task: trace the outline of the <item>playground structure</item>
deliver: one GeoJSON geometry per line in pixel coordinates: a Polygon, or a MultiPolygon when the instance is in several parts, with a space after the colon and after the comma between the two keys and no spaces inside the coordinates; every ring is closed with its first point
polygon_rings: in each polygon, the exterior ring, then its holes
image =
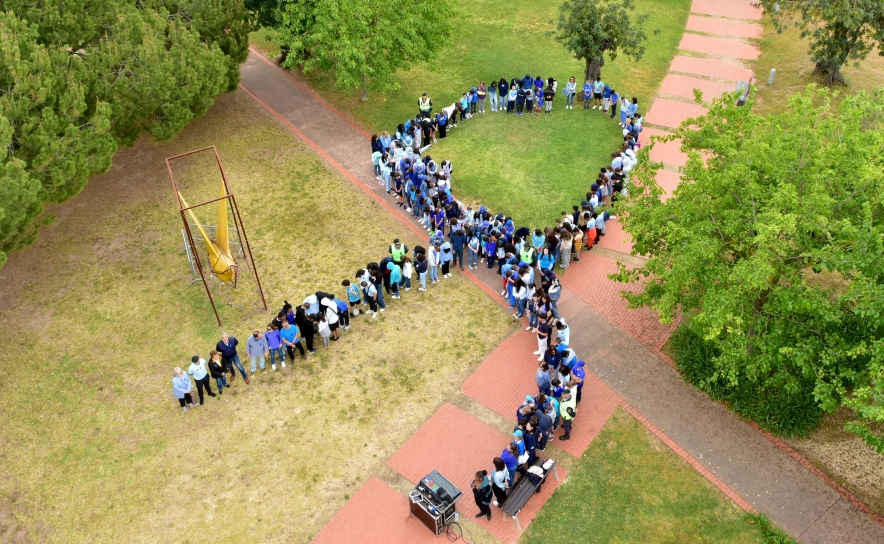
{"type": "Polygon", "coordinates": [[[198,250],[197,239],[203,242],[210,273],[222,282],[236,287],[240,272],[240,265],[231,249],[231,244],[239,247],[238,255],[243,257],[243,265],[254,274],[258,292],[265,310],[267,306],[253,256],[234,195],[230,190],[225,170],[215,146],[211,146],[170,157],[165,159],[171,181],[184,227],[183,232],[186,253],[194,275],[200,275],[194,281],[202,281],[220,328],[221,320],[208,283],[202,259],[198,250]],[[221,176],[220,196],[194,205],[189,205],[184,198],[174,176],[170,161],[212,150],[221,176]],[[209,205],[218,204],[217,226],[204,225],[195,217],[194,209],[209,205]],[[235,227],[229,227],[228,212],[228,203],[235,227]],[[199,236],[194,235],[192,227],[196,227],[199,236]],[[235,241],[231,241],[231,235],[235,236],[235,241]]]}

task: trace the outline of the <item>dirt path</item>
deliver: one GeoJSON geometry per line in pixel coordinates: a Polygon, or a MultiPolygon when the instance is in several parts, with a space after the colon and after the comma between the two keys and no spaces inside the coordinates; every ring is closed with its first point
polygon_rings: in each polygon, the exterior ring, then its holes
{"type": "MultiPolygon", "coordinates": [[[[769,517],[775,523],[804,542],[884,542],[884,530],[794,460],[724,408],[682,382],[679,375],[654,353],[659,349],[659,334],[644,339],[643,318],[639,317],[632,335],[613,323],[589,303],[579,288],[564,295],[559,307],[573,329],[572,342],[597,377],[671,441],[670,446],[683,457],[692,459],[707,472],[706,476],[769,517]]],[[[375,180],[369,158],[370,148],[367,134],[314,94],[267,60],[253,53],[242,67],[242,88],[351,181],[361,186],[387,209],[415,231],[425,232],[386,196],[375,180]]],[[[496,274],[481,268],[476,275],[465,272],[497,300],[500,281],[496,274]]],[[[602,256],[590,253],[568,272],[570,277],[583,275],[602,256]]],[[[511,393],[524,395],[534,384],[528,383],[511,393]]],[[[601,302],[610,305],[617,291],[608,289],[611,294],[601,302]]],[[[586,290],[593,290],[594,282],[583,282],[586,290]]],[[[594,273],[591,277],[599,282],[608,281],[594,273]]],[[[625,319],[632,319],[634,314],[623,313],[625,319]]]]}

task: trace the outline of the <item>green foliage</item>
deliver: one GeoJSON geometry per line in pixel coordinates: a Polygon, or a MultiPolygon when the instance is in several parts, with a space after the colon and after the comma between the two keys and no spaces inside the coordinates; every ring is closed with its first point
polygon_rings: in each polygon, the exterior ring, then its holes
{"type": "Polygon", "coordinates": [[[751,107],[737,107],[730,96],[714,102],[706,116],[687,122],[677,133],[689,155],[681,183],[671,198],[662,203],[654,177],[658,166],[645,159],[633,173],[630,197],[622,206],[624,228],[634,239],[634,253],[650,257],[644,266],[631,271],[622,268],[615,278],[625,282],[646,281],[641,293],[624,295],[632,305],[653,307],[667,323],[680,311],[689,314],[696,331],[717,349],[709,381],[734,387],[745,381],[791,395],[808,395],[804,383],[813,381],[813,400],[825,411],[833,411],[839,404],[857,411],[864,422],[884,422],[884,239],[884,123],[884,91],[847,97],[836,111],[830,104],[830,92],[812,88],[795,96],[779,114],[765,117],[752,113],[751,107]]]}
{"type": "Polygon", "coordinates": [[[763,544],[797,544],[798,541],[791,537],[781,529],[770,522],[770,520],[763,514],[750,512],[745,515],[750,524],[758,526],[761,532],[762,540],[763,544]]]}
{"type": "Polygon", "coordinates": [[[735,382],[725,381],[717,372],[715,361],[721,354],[713,343],[704,339],[687,323],[683,323],[674,332],[670,339],[675,361],[684,379],[713,398],[726,404],[736,413],[745,419],[757,422],[761,428],[777,436],[786,437],[805,436],[819,425],[823,413],[813,398],[814,380],[800,379],[796,388],[787,389],[750,379],[745,375],[739,375],[735,382]]]}
{"type": "Polygon", "coordinates": [[[290,1],[286,6],[278,37],[288,52],[283,65],[293,68],[300,66],[305,73],[316,70],[334,73],[336,86],[346,89],[363,88],[362,100],[366,101],[368,88],[383,91],[398,88],[394,75],[397,70],[408,70],[412,64],[430,59],[446,44],[451,34],[454,11],[448,0],[316,0],[311,2],[290,1]]]}
{"type": "Polygon", "coordinates": [[[850,60],[863,60],[877,45],[880,55],[884,56],[884,22],[884,3],[879,0],[852,0],[848,2],[834,2],[830,0],[759,0],[765,11],[769,15],[779,31],[794,18],[794,24],[801,29],[801,37],[810,39],[810,57],[816,63],[815,73],[825,76],[825,84],[830,86],[836,83],[846,84],[839,69],[850,60]]]}
{"type": "Polygon", "coordinates": [[[851,421],[844,424],[844,429],[856,434],[867,444],[875,449],[877,453],[884,454],[884,437],[878,435],[865,423],[861,421],[851,421]]]}
{"type": "Polygon", "coordinates": [[[221,91],[235,87],[239,76],[239,65],[247,55],[247,29],[241,0],[192,0],[173,2],[154,0],[113,2],[109,0],[49,0],[37,3],[13,0],[3,2],[4,13],[0,14],[0,54],[3,64],[0,81],[0,141],[8,151],[0,164],[4,175],[0,184],[0,265],[5,260],[6,252],[32,240],[37,231],[34,221],[47,201],[60,202],[81,191],[89,177],[108,169],[118,145],[129,145],[145,130],[160,138],[170,138],[195,117],[204,113],[221,91]]]}
{"type": "Polygon", "coordinates": [[[605,63],[605,54],[613,61],[620,52],[637,61],[644,55],[647,36],[642,28],[649,15],[643,14],[633,19],[630,14],[635,11],[634,0],[568,0],[561,5],[556,39],[566,47],[577,59],[585,61],[585,80],[593,81],[601,77],[601,69],[605,63]]]}

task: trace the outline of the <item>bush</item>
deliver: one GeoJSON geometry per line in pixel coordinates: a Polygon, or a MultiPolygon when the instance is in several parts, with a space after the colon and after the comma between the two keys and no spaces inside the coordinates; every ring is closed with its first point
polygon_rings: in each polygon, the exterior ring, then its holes
{"type": "Polygon", "coordinates": [[[787,388],[773,384],[773,379],[763,382],[744,375],[737,375],[734,383],[716,373],[718,368],[715,362],[719,354],[717,348],[697,333],[687,320],[671,335],[670,342],[676,363],[685,381],[710,395],[714,399],[724,403],[742,418],[757,422],[762,429],[778,437],[803,437],[819,426],[823,413],[813,397],[814,381],[798,378],[797,385],[787,388]]]}

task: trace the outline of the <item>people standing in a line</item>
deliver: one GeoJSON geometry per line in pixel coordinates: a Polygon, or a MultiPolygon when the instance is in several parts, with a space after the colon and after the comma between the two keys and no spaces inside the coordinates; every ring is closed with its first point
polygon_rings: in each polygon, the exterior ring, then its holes
{"type": "Polygon", "coordinates": [[[583,86],[583,109],[586,110],[590,109],[591,105],[592,97],[592,83],[590,80],[586,80],[583,86]]]}
{"type": "Polygon", "coordinates": [[[269,358],[269,345],[265,337],[260,332],[256,330],[252,334],[247,341],[247,354],[250,358],[251,368],[251,373],[254,377],[256,370],[256,362],[260,361],[260,369],[265,372],[265,358],[269,358]]]}
{"type": "Polygon", "coordinates": [[[497,457],[493,459],[494,469],[492,472],[492,488],[495,499],[493,502],[494,506],[499,506],[505,503],[507,496],[507,488],[509,487],[510,475],[505,464],[501,458],[497,457]]]}
{"type": "Polygon", "coordinates": [[[188,407],[192,408],[196,406],[193,402],[191,394],[192,390],[191,383],[189,375],[185,374],[180,367],[175,367],[173,373],[172,384],[174,397],[179,401],[181,407],[184,412],[188,412],[188,407]]]}
{"type": "Polygon", "coordinates": [[[418,274],[420,287],[417,289],[420,291],[426,291],[426,283],[428,272],[428,265],[425,253],[419,253],[416,258],[415,270],[418,274]]]}
{"type": "Polygon", "coordinates": [[[572,427],[573,420],[576,415],[576,398],[571,393],[571,389],[564,389],[559,409],[562,420],[562,426],[565,432],[565,433],[559,440],[569,440],[572,427]]]}
{"type": "MultiPolygon", "coordinates": [[[[280,337],[283,345],[284,345],[290,359],[294,363],[295,356],[294,353],[295,348],[297,348],[301,355],[302,359],[306,359],[306,355],[300,340],[301,340],[300,328],[295,325],[289,324],[287,320],[283,325],[283,329],[279,331],[280,337]]],[[[286,366],[284,359],[281,364],[282,369],[286,366]]],[[[312,329],[312,322],[311,324],[311,331],[312,329]]]]}
{"type": "Polygon", "coordinates": [[[550,85],[543,91],[543,95],[545,106],[545,112],[551,115],[553,106],[553,101],[555,97],[555,93],[553,90],[552,85],[550,85]]]}
{"type": "Polygon", "coordinates": [[[476,473],[475,478],[471,485],[473,492],[475,502],[480,511],[475,517],[478,518],[486,516],[489,521],[491,518],[491,511],[489,506],[492,500],[493,493],[487,470],[481,470],[476,473]]]}
{"type": "Polygon", "coordinates": [[[215,379],[219,394],[223,394],[224,387],[228,385],[226,379],[224,366],[221,355],[218,351],[212,350],[209,356],[209,360],[208,364],[211,377],[215,379]]]}
{"type": "Polygon", "coordinates": [[[548,344],[547,344],[550,328],[547,322],[547,313],[545,312],[538,315],[538,327],[537,325],[536,330],[538,345],[538,350],[533,353],[538,355],[538,361],[543,361],[548,344]]]}
{"type": "Polygon", "coordinates": [[[230,337],[226,332],[221,334],[221,339],[216,345],[216,350],[220,352],[230,372],[230,381],[232,382],[235,378],[238,368],[245,382],[250,385],[250,381],[242,364],[236,348],[238,341],[235,337],[230,337]]]}
{"type": "Polygon", "coordinates": [[[204,404],[204,398],[203,391],[204,387],[209,396],[213,397],[217,396],[211,389],[208,368],[205,360],[200,358],[198,355],[194,355],[191,361],[192,361],[187,373],[193,377],[197,386],[200,406],[204,404]]]}
{"type": "Polygon", "coordinates": [[[620,96],[616,89],[612,88],[610,102],[611,100],[611,110],[610,119],[615,119],[617,113],[617,109],[620,104],[620,96]]]}

